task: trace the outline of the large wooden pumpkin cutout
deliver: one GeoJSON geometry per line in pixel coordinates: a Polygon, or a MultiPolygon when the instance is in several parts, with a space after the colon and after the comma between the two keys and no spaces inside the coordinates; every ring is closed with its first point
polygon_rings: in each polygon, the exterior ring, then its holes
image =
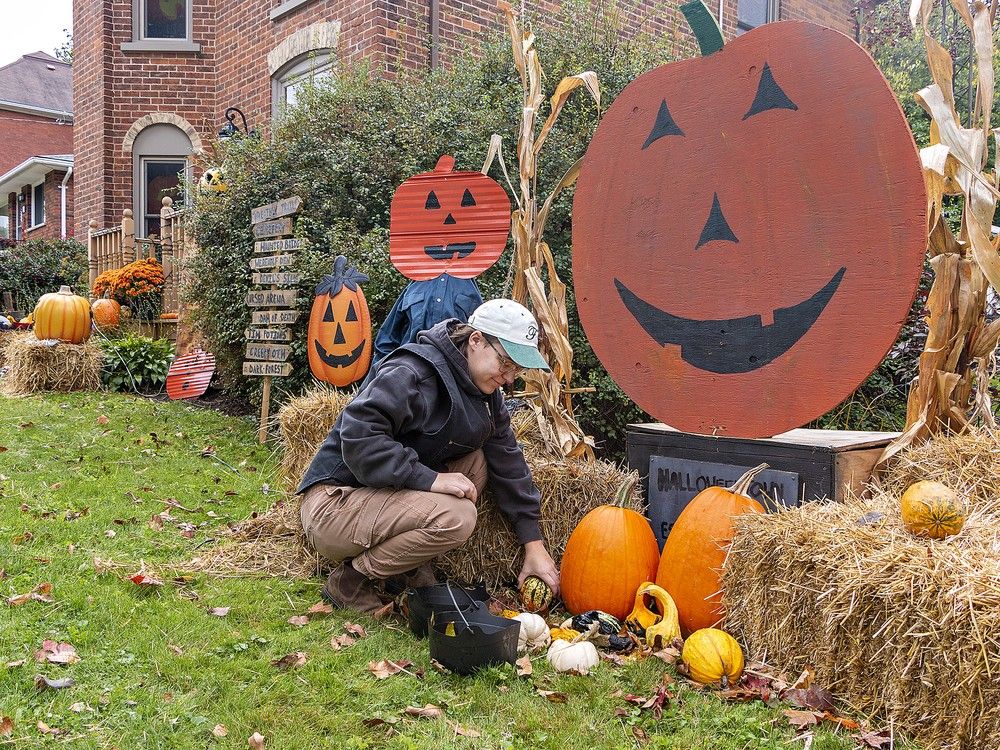
{"type": "Polygon", "coordinates": [[[871,57],[846,35],[807,22],[778,22],[752,30],[707,56],[668,64],[637,77],[614,102],[600,124],[585,157],[575,195],[573,215],[573,275],[580,318],[594,350],[616,382],[643,409],[673,427],[692,432],[747,437],[770,436],[807,423],[840,403],[876,368],[896,339],[916,292],[926,243],[924,188],[918,154],[901,109],[871,57]]]}
{"type": "Polygon", "coordinates": [[[332,274],[326,275],[317,286],[308,324],[308,359],[313,377],[341,388],[361,379],[367,373],[372,355],[371,321],[368,306],[360,284],[370,279],[349,264],[346,256],[336,256],[332,274]]]}
{"type": "Polygon", "coordinates": [[[393,197],[390,208],[390,260],[404,276],[416,281],[433,279],[444,273],[463,279],[474,278],[494,264],[503,252],[510,229],[511,207],[507,194],[499,184],[480,172],[454,172],[454,157],[446,155],[440,157],[433,172],[418,174],[400,185],[393,197]]]}

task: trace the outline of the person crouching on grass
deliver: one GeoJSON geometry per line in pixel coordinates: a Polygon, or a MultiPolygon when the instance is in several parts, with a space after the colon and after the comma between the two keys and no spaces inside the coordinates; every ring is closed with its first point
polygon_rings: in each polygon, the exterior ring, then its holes
{"type": "Polygon", "coordinates": [[[538,350],[538,324],[528,309],[513,300],[495,299],[478,306],[466,324],[451,318],[419,334],[416,343],[404,345],[385,358],[357,396],[347,405],[319,449],[300,484],[302,525],[307,539],[322,556],[338,564],[323,586],[322,597],[335,606],[372,614],[390,600],[383,587],[426,586],[437,582],[430,561],[468,540],[476,525],[478,500],[489,481],[497,507],[507,516],[525,552],[518,583],[531,574],[539,577],[558,593],[558,570],[543,541],[539,528],[540,496],[512,430],[502,391],[527,368],[550,369],[538,350]]]}

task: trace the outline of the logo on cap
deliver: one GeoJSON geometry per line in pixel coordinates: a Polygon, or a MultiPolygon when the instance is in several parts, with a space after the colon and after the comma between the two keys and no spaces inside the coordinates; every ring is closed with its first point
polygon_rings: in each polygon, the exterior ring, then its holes
{"type": "Polygon", "coordinates": [[[531,341],[537,336],[537,328],[533,325],[529,325],[527,329],[526,340],[531,341]]]}

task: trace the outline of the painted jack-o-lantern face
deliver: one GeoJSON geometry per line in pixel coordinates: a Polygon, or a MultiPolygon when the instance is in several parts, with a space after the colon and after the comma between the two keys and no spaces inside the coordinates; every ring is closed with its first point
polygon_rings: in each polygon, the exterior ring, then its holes
{"type": "Polygon", "coordinates": [[[583,162],[573,210],[573,275],[579,314],[594,350],[614,379],[639,406],[673,427],[694,432],[747,437],[769,436],[807,423],[841,402],[875,369],[896,338],[916,291],[925,245],[925,195],[917,151],[898,103],[870,57],[847,36],[812,24],[782,21],[753,30],[707,56],[668,64],[644,74],[627,86],[602,119],[583,162]]]}
{"type": "Polygon", "coordinates": [[[349,266],[346,257],[340,255],[335,259],[333,274],[324,276],[317,288],[308,324],[308,358],[312,374],[319,380],[340,387],[346,386],[359,380],[366,374],[372,358],[371,323],[367,302],[359,284],[369,280],[368,276],[349,266]]]}
{"type": "Polygon", "coordinates": [[[503,251],[509,234],[511,215],[510,201],[504,189],[493,180],[480,172],[454,172],[454,158],[445,154],[439,160],[433,172],[419,174],[403,183],[394,194],[390,209],[390,260],[405,277],[419,281],[435,278],[444,272],[459,278],[474,278],[495,263],[503,251]]]}

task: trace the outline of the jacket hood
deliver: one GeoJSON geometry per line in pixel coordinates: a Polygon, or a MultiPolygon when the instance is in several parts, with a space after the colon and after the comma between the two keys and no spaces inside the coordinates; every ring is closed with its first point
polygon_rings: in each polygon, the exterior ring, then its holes
{"type": "Polygon", "coordinates": [[[453,318],[438,323],[428,330],[418,334],[416,342],[420,344],[431,345],[444,355],[454,375],[456,382],[462,390],[471,396],[485,400],[490,397],[481,391],[472,380],[466,356],[456,347],[449,337],[449,330],[455,325],[462,322],[453,318]]]}

